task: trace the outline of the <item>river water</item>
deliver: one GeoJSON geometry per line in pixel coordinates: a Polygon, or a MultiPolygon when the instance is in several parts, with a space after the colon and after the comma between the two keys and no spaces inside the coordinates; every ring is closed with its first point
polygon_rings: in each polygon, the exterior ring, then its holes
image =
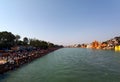
{"type": "Polygon", "coordinates": [[[120,52],[117,52],[109,50],[94,50],[90,49],[72,48],[64,48],[57,50],[44,56],[43,57],[36,60],[17,69],[13,71],[8,72],[2,75],[0,75],[0,82],[120,82],[120,52]]]}

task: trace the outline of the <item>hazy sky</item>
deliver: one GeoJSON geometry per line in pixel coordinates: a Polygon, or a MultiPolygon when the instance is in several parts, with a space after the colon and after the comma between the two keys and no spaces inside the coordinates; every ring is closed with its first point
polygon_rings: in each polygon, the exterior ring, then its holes
{"type": "Polygon", "coordinates": [[[18,34],[22,37],[37,38],[41,40],[49,41],[58,44],[67,44],[85,43],[89,43],[94,40],[104,41],[108,39],[110,39],[116,36],[120,36],[120,0],[0,0],[0,31],[8,31],[13,33],[14,34],[18,34]]]}

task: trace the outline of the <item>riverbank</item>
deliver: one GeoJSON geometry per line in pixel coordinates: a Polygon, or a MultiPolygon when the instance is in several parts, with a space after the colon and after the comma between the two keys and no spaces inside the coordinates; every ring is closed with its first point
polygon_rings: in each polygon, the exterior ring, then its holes
{"type": "Polygon", "coordinates": [[[2,62],[0,65],[0,74],[2,74],[8,71],[13,70],[20,67],[25,64],[28,63],[32,62],[32,61],[45,55],[58,49],[60,48],[50,48],[46,50],[44,50],[38,49],[30,51],[21,51],[13,52],[9,52],[5,55],[0,57],[0,59],[2,62]]]}

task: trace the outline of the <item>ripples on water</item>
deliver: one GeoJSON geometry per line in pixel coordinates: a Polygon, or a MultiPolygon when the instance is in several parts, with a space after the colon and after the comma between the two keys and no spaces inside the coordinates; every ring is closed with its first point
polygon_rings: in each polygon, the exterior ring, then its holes
{"type": "Polygon", "coordinates": [[[95,50],[89,49],[71,48],[64,48],[53,52],[45,56],[34,61],[33,62],[13,71],[3,74],[5,75],[0,75],[0,82],[120,82],[120,52],[116,52],[108,50],[95,50]]]}

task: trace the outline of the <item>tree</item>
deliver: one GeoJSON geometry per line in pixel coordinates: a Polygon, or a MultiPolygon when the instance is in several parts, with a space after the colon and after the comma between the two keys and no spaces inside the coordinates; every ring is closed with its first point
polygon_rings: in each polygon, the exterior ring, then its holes
{"type": "Polygon", "coordinates": [[[11,32],[3,31],[4,32],[0,32],[0,48],[8,48],[12,47],[15,43],[14,40],[15,42],[15,34],[14,36],[11,32]]]}
{"type": "Polygon", "coordinates": [[[16,35],[15,38],[16,42],[17,41],[21,38],[20,35],[16,35]]]}
{"type": "Polygon", "coordinates": [[[50,48],[54,47],[54,44],[52,43],[48,43],[48,47],[50,48]]]}
{"type": "Polygon", "coordinates": [[[24,42],[20,40],[18,41],[17,42],[17,46],[24,45],[24,42]]]}
{"type": "Polygon", "coordinates": [[[45,41],[41,41],[41,45],[40,48],[45,49],[49,48],[48,47],[48,43],[45,41]]]}
{"type": "Polygon", "coordinates": [[[34,39],[30,39],[30,45],[34,47],[38,47],[39,43],[38,45],[39,41],[40,40],[34,39]]]}
{"type": "Polygon", "coordinates": [[[24,45],[28,45],[29,40],[28,39],[27,37],[24,37],[23,40],[24,45]]]}
{"type": "Polygon", "coordinates": [[[19,41],[20,37],[21,39],[20,35],[15,35],[15,41],[16,45],[19,45],[20,42],[19,41]]]}
{"type": "Polygon", "coordinates": [[[48,43],[45,41],[41,41],[37,39],[30,39],[30,44],[31,46],[43,49],[47,49],[48,47],[48,43]]]}
{"type": "Polygon", "coordinates": [[[81,45],[79,43],[77,47],[81,47],[81,45]]]}

